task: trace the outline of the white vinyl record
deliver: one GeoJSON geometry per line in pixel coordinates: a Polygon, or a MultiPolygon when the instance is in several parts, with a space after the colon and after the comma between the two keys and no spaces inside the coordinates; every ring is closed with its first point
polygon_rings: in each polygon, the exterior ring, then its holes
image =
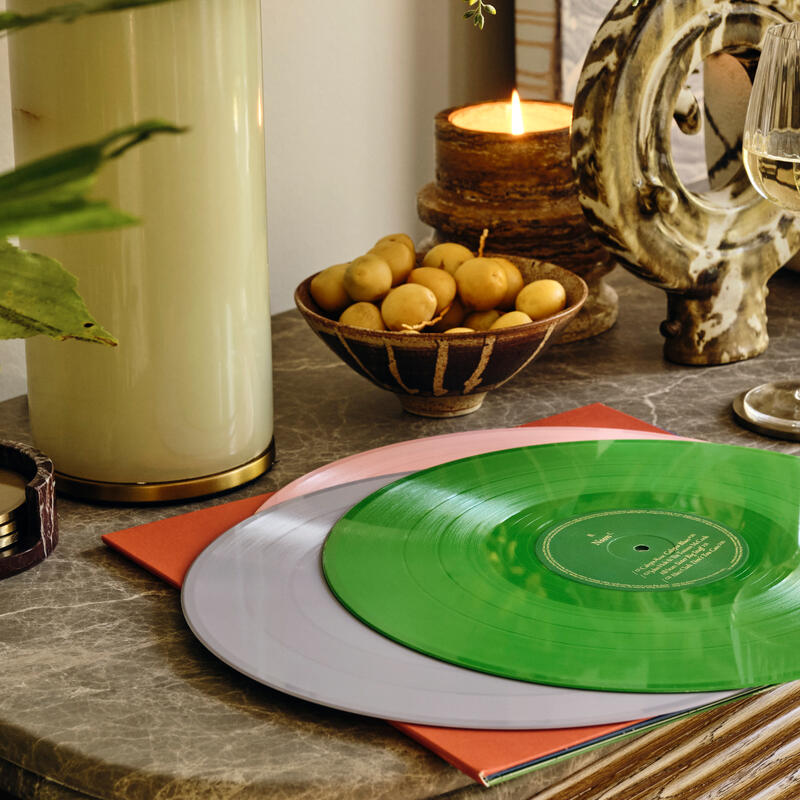
{"type": "Polygon", "coordinates": [[[468,670],[424,656],[384,637],[350,615],[329,591],[320,567],[320,549],[333,523],[357,502],[402,475],[366,479],[295,498],[257,514],[217,538],[193,563],[182,586],[183,612],[192,631],[211,652],[245,675],[282,692],[331,707],[388,720],[440,726],[488,729],[544,729],[615,723],[676,713],[733,696],[738,692],[714,692],[679,694],[637,694],[575,690],[516,681],[468,670]]]}

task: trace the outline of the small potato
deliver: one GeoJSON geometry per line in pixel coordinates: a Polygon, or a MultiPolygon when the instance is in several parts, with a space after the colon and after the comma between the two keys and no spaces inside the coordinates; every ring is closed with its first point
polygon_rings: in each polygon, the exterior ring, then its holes
{"type": "Polygon", "coordinates": [[[403,233],[399,233],[397,234],[391,234],[383,237],[377,241],[372,249],[386,242],[400,242],[409,248],[415,256],[415,246],[411,237],[403,233]]]}
{"type": "Polygon", "coordinates": [[[446,329],[446,333],[467,333],[465,332],[473,333],[476,331],[471,328],[459,326],[457,327],[446,329]]]}
{"type": "Polygon", "coordinates": [[[484,331],[489,329],[500,316],[500,312],[494,308],[489,310],[476,312],[468,314],[463,321],[463,325],[474,330],[484,331]]]}
{"type": "Polygon", "coordinates": [[[550,279],[540,279],[532,282],[523,287],[517,296],[515,304],[518,311],[523,311],[533,320],[541,319],[558,312],[566,306],[566,294],[562,285],[557,281],[550,279]]]}
{"type": "Polygon", "coordinates": [[[436,315],[451,305],[455,297],[457,288],[455,280],[449,273],[442,269],[427,267],[420,267],[412,271],[408,277],[408,282],[422,285],[427,287],[436,295],[437,301],[436,315]]]}
{"type": "Polygon", "coordinates": [[[422,266],[443,269],[453,275],[458,268],[463,263],[473,257],[473,253],[467,248],[459,244],[453,243],[443,243],[433,247],[426,254],[423,259],[422,266]]]}
{"type": "Polygon", "coordinates": [[[346,325],[380,331],[385,330],[385,326],[379,308],[373,304],[368,302],[357,302],[347,307],[339,317],[339,322],[346,325]]]}
{"type": "Polygon", "coordinates": [[[455,297],[448,310],[439,321],[429,328],[430,331],[441,332],[446,331],[454,327],[460,326],[466,314],[466,310],[458,297],[455,297]]]}
{"type": "Polygon", "coordinates": [[[390,266],[384,259],[372,253],[368,253],[353,260],[347,268],[343,277],[343,286],[352,300],[369,302],[381,300],[387,294],[391,287],[393,278],[390,266]]]}
{"type": "Polygon", "coordinates": [[[531,323],[532,319],[525,313],[520,311],[512,311],[502,315],[490,326],[490,330],[495,330],[531,323]]]}
{"type": "Polygon", "coordinates": [[[385,241],[374,246],[370,252],[384,259],[388,264],[392,272],[392,285],[396,286],[402,283],[407,279],[415,264],[415,253],[402,243],[395,241],[385,241]]]}
{"type": "Polygon", "coordinates": [[[505,269],[508,286],[506,293],[502,300],[498,303],[498,307],[502,309],[513,309],[516,297],[523,286],[524,280],[520,270],[510,260],[500,257],[493,258],[505,269]]]}
{"type": "Polygon", "coordinates": [[[387,328],[394,331],[405,330],[404,326],[415,327],[432,319],[436,310],[436,297],[432,291],[426,287],[418,284],[404,284],[391,290],[381,304],[381,314],[387,328]]]}
{"type": "Polygon", "coordinates": [[[312,278],[309,289],[312,297],[318,306],[324,311],[337,313],[343,310],[351,301],[343,285],[343,278],[349,264],[343,263],[326,268],[312,278]]]}
{"type": "Polygon", "coordinates": [[[457,284],[459,296],[465,305],[478,311],[494,309],[505,296],[508,286],[505,269],[493,258],[473,258],[463,263],[457,270],[454,276],[457,284]]]}

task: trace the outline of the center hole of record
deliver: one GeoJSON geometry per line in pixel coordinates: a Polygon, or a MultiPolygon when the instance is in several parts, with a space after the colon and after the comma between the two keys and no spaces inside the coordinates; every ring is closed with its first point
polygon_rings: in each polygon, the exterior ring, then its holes
{"type": "Polygon", "coordinates": [[[640,551],[647,551],[650,549],[649,546],[640,544],[641,545],[636,545],[633,550],[640,551]]]}

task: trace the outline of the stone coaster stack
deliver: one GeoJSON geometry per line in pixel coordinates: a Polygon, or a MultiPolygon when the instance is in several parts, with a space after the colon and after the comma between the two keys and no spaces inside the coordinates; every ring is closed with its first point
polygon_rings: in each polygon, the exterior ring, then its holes
{"type": "Polygon", "coordinates": [[[58,541],[57,520],[55,509],[53,464],[48,457],[28,445],[0,440],[0,579],[19,573],[39,563],[51,553],[58,541]]]}
{"type": "Polygon", "coordinates": [[[25,491],[26,481],[20,473],[5,469],[0,469],[0,558],[7,558],[18,554],[20,533],[25,531],[26,505],[26,496],[25,491]]]}

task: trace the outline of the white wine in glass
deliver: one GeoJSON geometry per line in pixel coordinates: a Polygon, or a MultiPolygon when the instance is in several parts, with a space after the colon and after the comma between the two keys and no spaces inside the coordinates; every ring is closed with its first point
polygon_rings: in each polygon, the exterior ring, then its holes
{"type": "MultiPolygon", "coordinates": [[[[792,212],[800,212],[800,22],[772,26],[766,33],[749,101],[743,136],[743,161],[748,176],[756,191],[764,198],[792,212]]],[[[767,435],[800,439],[800,380],[781,380],[760,385],[748,391],[734,403],[734,411],[741,422],[767,435]]]]}

